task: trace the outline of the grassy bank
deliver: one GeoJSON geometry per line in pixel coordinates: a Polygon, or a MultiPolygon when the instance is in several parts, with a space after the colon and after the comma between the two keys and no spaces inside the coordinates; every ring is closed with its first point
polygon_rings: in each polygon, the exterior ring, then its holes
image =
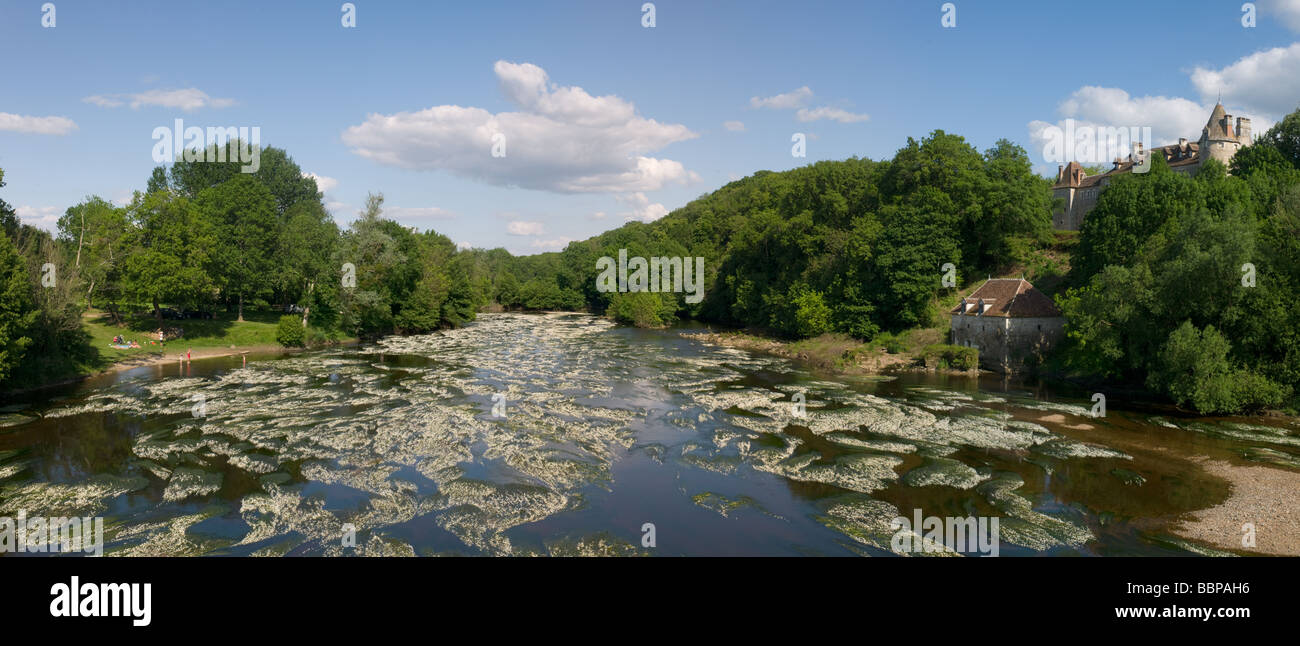
{"type": "Polygon", "coordinates": [[[153,355],[182,353],[189,349],[234,348],[276,345],[275,332],[280,312],[246,312],[244,322],[236,321],[233,314],[220,313],[212,320],[162,320],[163,327],[183,329],[183,338],[158,343],[156,334],[157,322],[151,317],[128,317],[121,326],[113,324],[106,313],[91,309],[83,316],[85,328],[92,338],[92,343],[101,360],[89,368],[103,369],[119,361],[153,355]],[[110,343],[116,335],[139,344],[140,348],[125,349],[111,348],[110,343]]]}
{"type": "MultiPolygon", "coordinates": [[[[281,348],[276,339],[276,329],[281,313],[272,311],[245,312],[245,321],[235,321],[235,314],[219,313],[211,320],[190,319],[161,321],[164,328],[180,328],[183,332],[183,337],[162,342],[157,341],[158,322],[151,316],[126,316],[120,325],[114,323],[106,312],[92,309],[84,313],[82,319],[83,329],[88,336],[88,347],[81,357],[47,365],[33,383],[15,383],[10,393],[69,381],[119,368],[142,365],[163,360],[173,360],[189,351],[195,358],[199,358],[258,351],[273,351],[281,348]],[[133,341],[140,347],[130,348],[112,348],[113,339],[120,336],[128,343],[133,341]]],[[[328,338],[328,343],[347,343],[353,339],[328,338]]]]}

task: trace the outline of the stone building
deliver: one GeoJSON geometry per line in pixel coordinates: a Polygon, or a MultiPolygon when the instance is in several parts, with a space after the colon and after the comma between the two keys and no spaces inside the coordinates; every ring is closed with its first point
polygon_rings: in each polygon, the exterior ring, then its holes
{"type": "MultiPolygon", "coordinates": [[[[1152,149],[1151,154],[1160,154],[1173,171],[1193,176],[1207,159],[1215,159],[1227,166],[1240,148],[1251,143],[1251,120],[1244,117],[1233,118],[1220,103],[1215,106],[1198,142],[1190,142],[1184,138],[1177,143],[1152,149]]],[[[1113,178],[1132,171],[1135,164],[1134,154],[1125,159],[1116,158],[1112,163],[1112,169],[1102,174],[1089,176],[1077,161],[1058,167],[1058,176],[1053,189],[1053,196],[1064,200],[1064,207],[1053,212],[1053,224],[1056,229],[1079,230],[1085,216],[1096,204],[1099,194],[1113,178]]],[[[1139,142],[1136,147],[1140,157],[1142,150],[1139,142]]]]}
{"type": "Polygon", "coordinates": [[[1064,335],[1064,318],[1051,299],[1023,279],[1015,278],[989,279],[951,311],[952,344],[979,349],[980,367],[1001,372],[1017,372],[1039,362],[1064,335]]]}

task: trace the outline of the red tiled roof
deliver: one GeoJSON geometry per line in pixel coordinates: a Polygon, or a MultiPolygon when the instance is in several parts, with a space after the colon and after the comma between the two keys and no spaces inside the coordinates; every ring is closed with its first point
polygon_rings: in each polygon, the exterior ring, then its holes
{"type": "Polygon", "coordinates": [[[987,281],[950,311],[954,314],[976,314],[981,298],[989,306],[982,316],[1017,317],[1052,317],[1061,316],[1061,312],[1050,298],[1036,289],[1027,280],[1015,278],[1000,278],[987,281]],[[970,312],[965,311],[968,305],[972,307],[970,312]]]}

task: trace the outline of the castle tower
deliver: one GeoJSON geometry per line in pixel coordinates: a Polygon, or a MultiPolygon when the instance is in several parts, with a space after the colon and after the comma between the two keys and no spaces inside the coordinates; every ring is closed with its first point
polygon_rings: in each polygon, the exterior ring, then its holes
{"type": "Polygon", "coordinates": [[[1250,120],[1246,118],[1238,118],[1234,124],[1232,115],[1228,114],[1221,103],[1216,103],[1209,120],[1203,130],[1199,144],[1200,155],[1203,163],[1205,159],[1215,159],[1227,166],[1240,147],[1250,143],[1250,120]]]}

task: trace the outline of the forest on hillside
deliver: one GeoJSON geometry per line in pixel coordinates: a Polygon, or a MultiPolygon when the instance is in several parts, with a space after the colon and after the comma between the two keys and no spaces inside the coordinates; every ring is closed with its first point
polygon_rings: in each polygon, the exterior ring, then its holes
{"type": "MultiPolygon", "coordinates": [[[[313,345],[343,338],[422,333],[463,324],[485,309],[586,310],[641,326],[661,326],[683,317],[798,339],[833,333],[865,340],[942,321],[943,305],[964,286],[1026,264],[1026,252],[1052,244],[1050,182],[1034,173],[1026,151],[1006,139],[981,153],[962,137],[937,130],[919,141],[912,139],[889,160],[825,161],[783,172],[761,171],[702,196],[652,223],[633,222],[552,253],[515,257],[503,249],[459,249],[441,233],[411,229],[383,216],[383,196],[375,193],[348,228],[335,225],[315,184],[281,148],[265,147],[257,173],[239,173],[239,162],[183,162],[157,168],[125,207],[92,196],[65,211],[54,235],[20,223],[9,204],[0,204],[0,384],[35,383],[94,354],[80,321],[89,307],[123,320],[151,316],[160,324],[167,308],[203,313],[219,309],[240,320],[248,309],[294,312],[281,321],[287,343],[313,345]],[[598,290],[598,258],[618,256],[621,249],[631,256],[704,258],[704,299],[692,304],[685,293],[598,290]],[[956,270],[956,288],[942,283],[948,265],[956,270]],[[52,265],[58,281],[43,283],[52,265]]],[[[1158,161],[1148,175],[1117,177],[1085,221],[1069,269],[1053,292],[1067,317],[1068,340],[1046,368],[1077,377],[1143,385],[1187,408],[1206,413],[1297,406],[1300,372],[1300,111],[1293,113],[1236,156],[1231,169],[1209,162],[1194,179],[1174,173],[1158,161]]]]}

